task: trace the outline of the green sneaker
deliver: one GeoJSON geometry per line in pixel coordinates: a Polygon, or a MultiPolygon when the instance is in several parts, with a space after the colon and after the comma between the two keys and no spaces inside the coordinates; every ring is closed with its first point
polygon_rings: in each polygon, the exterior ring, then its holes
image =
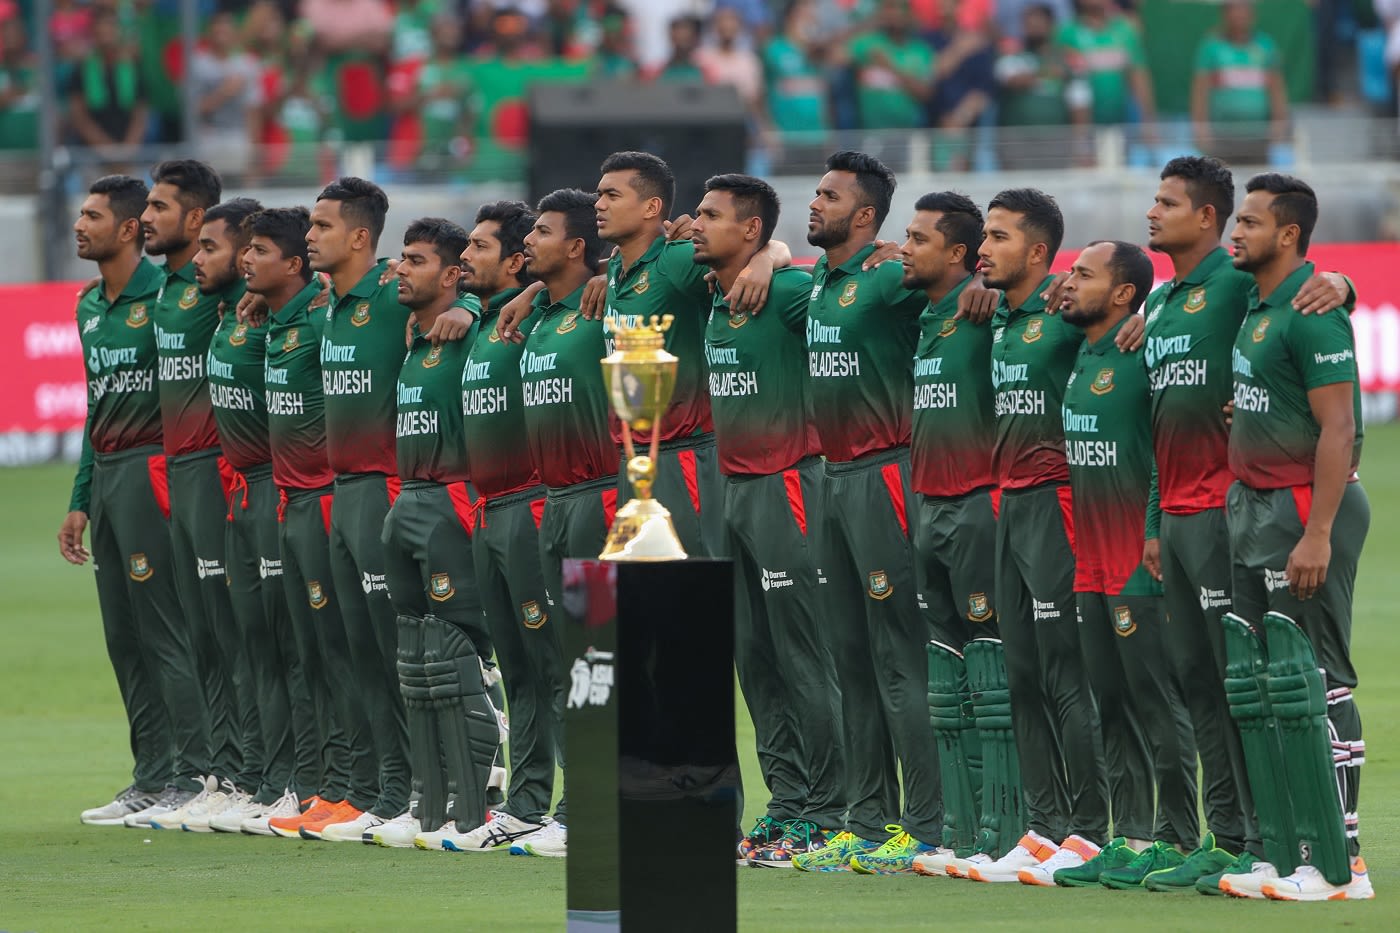
{"type": "Polygon", "coordinates": [[[1138,854],[1126,844],[1126,838],[1118,837],[1100,849],[1099,854],[1080,866],[1058,869],[1052,877],[1056,885],[1070,887],[1089,887],[1098,885],[1100,875],[1109,870],[1126,867],[1138,854]]]}
{"type": "Polygon", "coordinates": [[[793,867],[802,871],[847,871],[852,857],[859,854],[871,853],[882,847],[883,843],[860,838],[847,831],[840,832],[826,845],[816,851],[795,855],[792,860],[793,867]]]}
{"type": "Polygon", "coordinates": [[[873,852],[854,855],[850,861],[850,870],[862,874],[879,874],[911,872],[913,860],[916,856],[935,851],[938,847],[925,844],[915,839],[896,824],[889,824],[885,829],[895,834],[878,849],[873,852]]]}
{"type": "Polygon", "coordinates": [[[1104,872],[1100,877],[1100,883],[1106,887],[1121,890],[1140,889],[1147,875],[1160,870],[1176,868],[1185,862],[1185,856],[1165,842],[1157,841],[1142,851],[1126,866],[1104,872]]]}
{"type": "Polygon", "coordinates": [[[1144,879],[1143,886],[1152,891],[1183,891],[1193,889],[1198,881],[1205,876],[1219,873],[1232,866],[1235,860],[1235,856],[1217,847],[1213,833],[1207,832],[1200,847],[1189,855],[1180,866],[1154,871],[1144,879]]]}
{"type": "Polygon", "coordinates": [[[1195,883],[1196,892],[1206,895],[1222,896],[1226,893],[1219,888],[1219,882],[1222,875],[1229,874],[1247,874],[1251,872],[1253,866],[1259,859],[1251,853],[1247,851],[1237,856],[1230,865],[1221,870],[1199,878],[1195,883]]]}

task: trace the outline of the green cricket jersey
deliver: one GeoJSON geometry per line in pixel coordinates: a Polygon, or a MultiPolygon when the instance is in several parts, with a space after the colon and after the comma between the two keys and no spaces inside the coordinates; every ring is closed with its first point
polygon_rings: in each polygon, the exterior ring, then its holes
{"type": "Polygon", "coordinates": [[[808,376],[813,419],[825,458],[840,462],[910,443],[914,373],[910,364],[918,341],[919,317],[927,303],[925,293],[904,288],[902,265],[890,261],[864,272],[860,265],[875,251],[872,243],[834,269],[823,255],[814,266],[807,321],[808,376]]]}
{"type": "MultiPolygon", "coordinates": [[[[540,484],[539,472],[529,456],[522,397],[521,359],[525,351],[524,344],[501,340],[496,325],[499,309],[517,295],[521,289],[509,289],[491,297],[462,371],[461,394],[469,468],[473,484],[481,494],[489,499],[540,484]]],[[[520,333],[531,334],[541,312],[532,307],[531,313],[517,328],[520,333]]]]}
{"type": "Polygon", "coordinates": [[[770,112],[776,128],[784,134],[815,134],[825,132],[830,124],[827,115],[827,83],[822,71],[808,56],[805,51],[785,36],[780,35],[773,38],[762,52],[770,112]]]}
{"type": "Polygon", "coordinates": [[[396,456],[399,476],[404,479],[428,480],[445,484],[466,481],[468,474],[464,423],[460,407],[461,380],[471,341],[460,341],[434,345],[415,329],[414,343],[403,361],[397,380],[396,456]]]}
{"type": "Polygon", "coordinates": [[[1269,76],[1279,66],[1279,53],[1274,41],[1264,33],[1257,33],[1242,45],[1236,45],[1217,33],[1203,39],[1197,52],[1195,67],[1197,74],[1205,74],[1208,84],[1208,115],[1212,123],[1226,128],[1231,123],[1268,121],[1271,115],[1269,76]]]}
{"type": "Polygon", "coordinates": [[[211,400],[224,456],[235,469],[243,470],[271,462],[265,374],[268,324],[255,325],[238,322],[234,310],[237,301],[226,302],[224,316],[210,344],[207,366],[211,400]]]}
{"type": "Polygon", "coordinates": [[[473,94],[475,65],[466,59],[454,59],[446,62],[428,61],[422,65],[418,78],[419,88],[426,98],[420,109],[423,131],[423,142],[426,152],[447,153],[454,138],[469,135],[472,128],[463,124],[476,107],[473,94]],[[434,94],[443,86],[453,88],[452,96],[444,97],[434,94]]]}
{"type": "Polygon", "coordinates": [[[194,279],[193,261],[178,270],[164,267],[164,280],[153,309],[153,322],[159,361],[159,384],[165,453],[172,456],[208,449],[219,444],[205,366],[210,342],[219,322],[222,294],[202,295],[194,279]]]}
{"type": "Polygon", "coordinates": [[[806,397],[806,356],[804,338],[812,276],[802,270],[786,268],[775,271],[766,304],[758,315],[731,311],[717,288],[713,298],[713,308],[705,332],[705,356],[720,471],[726,474],[772,475],[819,451],[806,397]]]}
{"type": "Polygon", "coordinates": [[[927,496],[954,497],[995,484],[991,460],[996,434],[995,400],[990,373],[993,334],[991,325],[954,320],[960,296],[971,278],[967,277],[936,303],[928,304],[919,319],[920,335],[913,362],[914,376],[911,465],[914,490],[927,496]]]}
{"type": "Polygon", "coordinates": [[[1234,478],[1228,467],[1229,432],[1222,410],[1234,393],[1230,362],[1236,335],[1247,310],[1254,283],[1252,275],[1234,268],[1228,251],[1220,247],[1204,258],[1189,274],[1158,287],[1148,296],[1144,352],[1152,398],[1152,420],[1162,511],[1175,514],[1189,514],[1224,506],[1226,493],[1234,478]]]}
{"type": "Polygon", "coordinates": [[[1161,595],[1161,587],[1141,563],[1154,459],[1150,418],[1151,399],[1142,350],[1122,352],[1114,342],[1123,325],[1121,321],[1096,342],[1082,341],[1062,399],[1062,416],[1072,492],[1075,568],[1075,591],[1111,595],[1161,595]]]}
{"type": "MultiPolygon", "coordinates": [[[[675,389],[661,421],[662,442],[713,430],[703,354],[705,324],[712,301],[705,278],[709,267],[695,264],[693,244],[688,241],[670,243],[658,236],[643,256],[624,272],[621,257],[615,254],[609,261],[606,318],[620,317],[627,326],[636,326],[656,315],[672,314],[675,318],[665,336],[665,348],[679,359],[675,389]]],[[[636,443],[650,442],[649,436],[633,435],[636,443]]],[[[614,348],[610,334],[606,342],[608,355],[614,348]]],[[[614,438],[620,442],[620,425],[614,438]]]]}
{"type": "Polygon", "coordinates": [[[993,461],[998,484],[1003,489],[1029,488],[1047,483],[1064,483],[1069,477],[1060,412],[1065,386],[1084,336],[1081,331],[1065,323],[1059,315],[1048,313],[1041,295],[1052,279],[1048,277],[1039,284],[1021,307],[1010,310],[1004,296],[993,325],[992,378],[995,390],[996,436],[993,461]]]}
{"type": "Polygon", "coordinates": [[[529,454],[543,482],[551,488],[560,488],[618,474],[619,454],[609,426],[610,403],[600,361],[606,354],[602,321],[585,319],[579,310],[583,287],[553,303],[545,290],[533,299],[537,321],[526,339],[518,367],[522,378],[522,401],[529,454]]]}
{"type": "Polygon", "coordinates": [[[998,68],[1022,74],[1028,73],[1034,75],[1034,84],[1024,89],[1000,88],[997,114],[999,123],[1004,126],[1022,126],[1069,125],[1071,116],[1067,96],[1070,74],[1064,51],[1051,43],[1038,50],[1022,49],[1003,56],[998,62],[998,68]]]}
{"type": "Polygon", "coordinates": [[[1363,433],[1354,339],[1349,315],[1352,303],[1320,315],[1301,315],[1290,305],[1303,283],[1315,273],[1313,263],[1305,263],[1282,282],[1266,300],[1260,298],[1256,287],[1233,349],[1234,409],[1229,448],[1229,467],[1236,477],[1247,486],[1264,489],[1310,485],[1314,478],[1315,447],[1321,431],[1308,402],[1309,390],[1342,382],[1351,382],[1356,429],[1351,465],[1354,470],[1359,465],[1363,433]]]}
{"type": "Polygon", "coordinates": [[[1068,51],[1072,68],[1087,79],[1092,93],[1092,114],[1095,124],[1116,124],[1127,122],[1130,91],[1128,76],[1130,69],[1147,65],[1141,40],[1134,26],[1123,16],[1112,16],[1102,29],[1095,29],[1077,20],[1068,20],[1059,30],[1056,41],[1068,51]]]}
{"type": "Polygon", "coordinates": [[[333,484],[336,474],[327,459],[327,436],[320,343],[326,322],[323,312],[309,308],[321,291],[314,279],[270,318],[266,339],[266,403],[275,483],[281,488],[318,489],[333,484]]]}
{"type": "Polygon", "coordinates": [[[155,301],[162,279],[162,271],[143,257],[117,299],[109,303],[103,286],[91,289],[78,303],[76,314],[87,379],[87,409],[83,453],[73,486],[69,510],[88,511],[93,452],[106,453],[162,443],[161,409],[156,377],[158,362],[152,321],[155,301]]]}
{"type": "Polygon", "coordinates": [[[857,98],[861,127],[867,129],[919,127],[926,124],[924,104],[899,85],[897,72],[906,76],[931,80],[936,56],[933,47],[913,35],[897,43],[882,33],[874,32],[859,36],[851,41],[849,50],[857,81],[857,98]],[[890,65],[874,61],[878,53],[882,53],[890,65]]]}

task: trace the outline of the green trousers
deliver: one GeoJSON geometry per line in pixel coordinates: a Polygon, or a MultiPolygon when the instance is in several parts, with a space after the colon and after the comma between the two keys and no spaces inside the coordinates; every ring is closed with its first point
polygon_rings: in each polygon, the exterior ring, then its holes
{"type": "MultiPolygon", "coordinates": [[[[659,448],[656,479],[651,494],[670,511],[673,524],[683,547],[690,557],[717,556],[723,546],[724,536],[722,503],[724,495],[714,435],[707,433],[662,443],[659,448]]],[[[627,463],[624,455],[618,479],[618,506],[625,504],[635,494],[627,477],[627,463]]]]}
{"type": "Polygon", "coordinates": [[[969,641],[981,637],[999,638],[996,618],[995,585],[996,509],[999,496],[989,489],[979,489],[958,497],[933,497],[919,494],[913,541],[920,604],[934,640],[958,650],[969,641]]]}
{"type": "Polygon", "coordinates": [[[562,760],[562,713],[565,691],[557,628],[563,624],[562,616],[549,606],[540,559],[540,529],[545,509],[545,491],[542,486],[489,499],[479,512],[472,538],[472,552],[479,594],[502,675],[510,726],[508,743],[510,783],[502,810],[526,822],[539,823],[549,811],[553,795],[556,760],[562,760]]]}
{"type": "Polygon", "coordinates": [[[209,773],[208,743],[209,719],[176,585],[177,572],[168,522],[169,500],[166,459],[159,448],[149,447],[96,455],[91,488],[90,533],[99,604],[108,652],[127,715],[134,763],[133,780],[138,789],[158,792],[168,784],[194,789],[199,776],[209,773]]]}

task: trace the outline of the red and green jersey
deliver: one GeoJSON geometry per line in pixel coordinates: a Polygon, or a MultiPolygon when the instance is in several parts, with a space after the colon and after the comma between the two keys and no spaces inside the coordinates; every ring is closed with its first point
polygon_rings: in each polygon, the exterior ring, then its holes
{"type": "Polygon", "coordinates": [[[1315,449],[1321,430],[1311,411],[1307,392],[1328,385],[1351,382],[1356,430],[1351,463],[1353,470],[1359,465],[1363,434],[1354,337],[1349,316],[1353,302],[1321,315],[1301,315],[1290,305],[1303,283],[1315,273],[1312,263],[1305,263],[1263,300],[1253,291],[1248,312],[1236,338],[1233,351],[1234,403],[1229,449],[1229,469],[1246,485],[1261,490],[1312,484],[1314,477],[1315,449]]]}
{"type": "Polygon", "coordinates": [[[402,364],[397,380],[396,457],[400,478],[428,480],[446,484],[465,481],[468,475],[464,424],[460,407],[461,378],[471,344],[470,340],[435,345],[419,333],[415,327],[414,342],[402,364]]]}
{"type": "Polygon", "coordinates": [[[83,454],[73,487],[70,510],[87,511],[93,452],[106,453],[162,443],[161,411],[157,378],[158,361],[153,324],[155,299],[162,281],[161,270],[143,258],[119,296],[109,303],[103,285],[91,289],[78,303],[76,315],[87,378],[87,409],[83,454]]]}
{"type": "MultiPolygon", "coordinates": [[[[527,452],[528,446],[522,398],[521,359],[525,351],[524,344],[501,340],[496,326],[499,309],[517,295],[521,289],[509,289],[491,297],[461,374],[461,400],[465,426],[468,461],[473,484],[487,499],[535,486],[540,482],[539,473],[527,452]]],[[[532,306],[531,314],[517,328],[520,333],[531,334],[540,312],[532,306]]]]}
{"type": "Polygon", "coordinates": [[[913,413],[911,451],[912,480],[916,491],[928,496],[953,497],[995,484],[992,468],[992,455],[996,434],[995,400],[990,373],[993,334],[991,326],[956,320],[958,299],[970,278],[963,281],[937,302],[928,304],[919,319],[920,335],[914,359],[913,413]]]}
{"type": "MultiPolygon", "coordinates": [[[[689,241],[669,243],[659,236],[640,259],[624,271],[619,254],[609,260],[606,318],[619,318],[628,326],[638,326],[654,315],[672,314],[675,318],[665,336],[665,348],[679,359],[675,387],[668,407],[661,420],[663,442],[713,430],[703,357],[705,324],[712,302],[705,276],[709,268],[694,263],[694,247],[689,241]]],[[[649,443],[649,436],[633,435],[636,443],[649,443]]],[[[620,442],[620,425],[615,425],[614,441],[620,442]]],[[[612,352],[613,340],[607,335],[607,354],[612,352]]]]}
{"type": "Polygon", "coordinates": [[[1055,41],[1067,51],[1072,69],[1087,79],[1092,95],[1092,115],[1096,125],[1127,123],[1130,92],[1129,74],[1132,69],[1146,66],[1146,54],[1136,28],[1125,16],[1111,16],[1100,29],[1077,19],[1068,20],[1059,29],[1055,41]]]}
{"type": "Polygon", "coordinates": [[[1160,286],[1148,297],[1144,352],[1152,398],[1152,421],[1162,511],[1175,514],[1188,514],[1224,506],[1226,492],[1234,478],[1228,467],[1229,433],[1222,410],[1234,392],[1229,360],[1254,285],[1252,275],[1234,268],[1227,250],[1220,248],[1208,255],[1189,274],[1160,286]]]}
{"type": "Polygon", "coordinates": [[[164,280],[153,309],[154,330],[159,358],[159,385],[165,453],[172,456],[208,449],[220,443],[209,393],[205,365],[210,341],[219,324],[219,308],[223,294],[203,295],[195,282],[193,261],[181,268],[173,270],[167,265],[164,270],[164,280]]]}
{"type": "Polygon", "coordinates": [[[1161,595],[1160,586],[1141,563],[1154,464],[1150,415],[1151,401],[1142,351],[1122,352],[1114,343],[1123,321],[1094,343],[1082,341],[1063,396],[1062,417],[1073,504],[1075,591],[1111,595],[1161,595]]]}
{"type": "Polygon", "coordinates": [[[557,301],[551,301],[547,291],[540,292],[533,301],[537,319],[525,342],[518,366],[521,377],[522,404],[529,453],[543,483],[552,488],[560,488],[617,474],[620,457],[609,426],[610,405],[600,360],[606,355],[602,320],[586,320],[579,310],[583,289],[579,289],[557,301]]]}
{"type": "MultiPolygon", "coordinates": [[[[1279,66],[1279,51],[1272,38],[1262,33],[1256,33],[1242,44],[1236,44],[1218,33],[1203,38],[1196,55],[1195,71],[1206,78],[1208,116],[1211,122],[1226,130],[1231,123],[1268,121],[1271,116],[1270,76],[1279,66]]],[[[1257,127],[1250,127],[1247,132],[1258,132],[1257,127]]]]}
{"type": "Polygon", "coordinates": [[[913,388],[912,360],[919,336],[918,318],[927,303],[925,293],[904,288],[902,265],[890,261],[864,272],[860,266],[875,251],[872,243],[833,269],[824,255],[815,265],[808,309],[807,336],[809,388],[814,424],[826,459],[841,462],[910,443],[913,388]]]}
{"type": "Polygon", "coordinates": [[[265,389],[274,480],[279,487],[294,489],[317,489],[330,485],[337,473],[329,466],[320,343],[325,323],[324,313],[309,308],[321,291],[314,279],[284,307],[271,315],[266,338],[265,389]]]}
{"type": "Polygon", "coordinates": [[[731,311],[718,288],[713,297],[713,309],[706,328],[704,349],[720,469],[721,473],[769,475],[780,472],[819,450],[806,396],[806,357],[804,339],[811,278],[805,271],[786,267],[775,272],[767,300],[759,315],[731,311]]]}
{"type": "Polygon", "coordinates": [[[1004,489],[1022,489],[1069,479],[1060,413],[1065,387],[1084,336],[1081,331],[1065,323],[1060,316],[1048,313],[1041,295],[1050,282],[1048,276],[1019,309],[1009,309],[1004,296],[993,323],[992,380],[995,391],[996,435],[993,460],[998,485],[1004,489]]]}
{"type": "Polygon", "coordinates": [[[224,456],[235,469],[243,470],[271,462],[265,375],[268,324],[240,323],[234,311],[238,298],[230,294],[225,300],[225,313],[210,343],[207,361],[209,390],[224,456]]]}

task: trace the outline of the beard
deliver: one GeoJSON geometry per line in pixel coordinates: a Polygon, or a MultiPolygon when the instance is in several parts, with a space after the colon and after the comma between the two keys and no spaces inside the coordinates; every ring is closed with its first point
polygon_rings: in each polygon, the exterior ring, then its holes
{"type": "Polygon", "coordinates": [[[851,217],[847,216],[838,221],[833,220],[825,222],[823,226],[815,231],[809,231],[807,238],[809,245],[824,249],[830,249],[841,245],[849,240],[851,231],[851,217]]]}
{"type": "Polygon", "coordinates": [[[1232,264],[1235,268],[1249,273],[1253,273],[1269,265],[1279,255],[1279,250],[1276,245],[1271,245],[1260,251],[1249,252],[1244,257],[1232,257],[1232,264]]]}
{"type": "Polygon", "coordinates": [[[987,287],[1000,289],[1006,291],[1020,283],[1025,279],[1028,273],[1028,267],[1023,257],[1019,264],[1013,268],[1003,266],[995,267],[989,273],[984,271],[984,282],[987,287]]]}
{"type": "Polygon", "coordinates": [[[1096,306],[1088,306],[1066,307],[1061,309],[1060,314],[1065,322],[1077,328],[1086,328],[1102,321],[1107,317],[1108,311],[1106,303],[1101,303],[1096,306]]]}
{"type": "Polygon", "coordinates": [[[200,286],[200,292],[206,295],[215,294],[223,291],[230,287],[239,277],[234,265],[230,263],[216,275],[207,271],[205,284],[200,286]]]}

